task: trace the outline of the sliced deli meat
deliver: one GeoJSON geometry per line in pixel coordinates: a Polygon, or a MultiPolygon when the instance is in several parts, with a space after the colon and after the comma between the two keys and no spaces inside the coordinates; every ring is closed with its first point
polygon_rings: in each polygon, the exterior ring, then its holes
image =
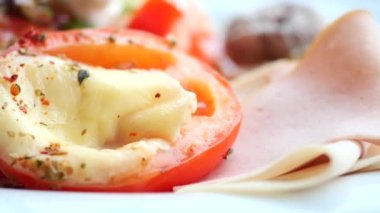
{"type": "Polygon", "coordinates": [[[258,193],[262,194],[286,192],[298,190],[318,185],[343,174],[350,170],[355,164],[360,157],[361,151],[359,144],[346,140],[320,146],[311,146],[302,148],[278,161],[274,164],[267,168],[240,175],[222,179],[218,179],[202,183],[179,188],[178,191],[182,192],[201,191],[209,191],[228,192],[248,194],[252,193],[256,194],[258,193]]]}
{"type": "Polygon", "coordinates": [[[273,62],[262,65],[248,72],[243,73],[238,76],[231,81],[231,84],[233,88],[237,93],[238,98],[242,101],[248,96],[261,90],[274,81],[281,79],[285,76],[293,71],[297,64],[297,60],[282,59],[273,62]]]}
{"type": "MultiPolygon", "coordinates": [[[[344,16],[338,20],[321,33],[298,66],[291,72],[280,79],[274,81],[258,91],[256,90],[243,100],[243,120],[241,132],[231,154],[223,165],[208,178],[213,181],[191,186],[183,187],[178,191],[209,190],[219,190],[253,192],[276,192],[294,190],[310,187],[345,173],[367,168],[377,164],[379,151],[375,148],[380,142],[380,56],[379,52],[380,46],[380,30],[370,15],[363,11],[355,11],[344,16]],[[313,170],[326,165],[329,169],[311,174],[309,169],[313,170]],[[260,185],[261,181],[270,185],[260,185]],[[367,147],[364,142],[371,144],[367,147]],[[315,155],[317,149],[319,154],[315,155]]],[[[256,83],[254,78],[252,84],[256,83]]]]}

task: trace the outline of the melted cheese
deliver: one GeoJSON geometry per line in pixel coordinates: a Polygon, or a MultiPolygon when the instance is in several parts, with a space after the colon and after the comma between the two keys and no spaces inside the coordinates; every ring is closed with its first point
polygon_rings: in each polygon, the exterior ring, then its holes
{"type": "Polygon", "coordinates": [[[120,174],[126,175],[135,173],[145,165],[140,160],[147,161],[160,150],[168,149],[178,136],[181,126],[191,119],[191,115],[196,109],[196,98],[194,93],[189,92],[182,88],[178,81],[161,71],[128,70],[130,71],[110,70],[80,64],[54,57],[46,56],[31,57],[31,56],[12,55],[0,59],[0,118],[0,157],[18,167],[24,156],[31,160],[31,164],[46,164],[46,159],[50,159],[52,163],[48,165],[48,173],[34,168],[29,171],[42,178],[67,180],[73,182],[89,181],[90,176],[94,182],[107,182],[111,178],[120,174]],[[15,96],[11,94],[11,87],[15,88],[16,83],[20,89],[20,93],[15,96]],[[88,74],[88,77],[78,78],[79,72],[88,74]],[[57,174],[51,171],[61,171],[65,174],[57,174]],[[12,76],[18,78],[12,82],[12,76]]]}

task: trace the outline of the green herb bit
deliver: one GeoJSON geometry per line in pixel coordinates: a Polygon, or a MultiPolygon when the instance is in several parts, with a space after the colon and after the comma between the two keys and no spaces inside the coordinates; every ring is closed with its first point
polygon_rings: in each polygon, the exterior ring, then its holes
{"type": "Polygon", "coordinates": [[[45,95],[40,89],[36,89],[35,91],[35,95],[39,97],[41,96],[45,96],[45,95]]]}
{"type": "Polygon", "coordinates": [[[39,168],[43,165],[44,162],[41,160],[38,159],[34,162],[36,163],[36,167],[39,168]]]}
{"type": "Polygon", "coordinates": [[[8,131],[6,132],[8,136],[12,138],[15,137],[15,132],[11,131],[8,131]]]}
{"type": "Polygon", "coordinates": [[[91,25],[85,22],[81,21],[77,19],[74,19],[62,26],[62,29],[75,29],[86,28],[91,27],[91,25]]]}
{"type": "Polygon", "coordinates": [[[83,169],[87,166],[86,165],[85,163],[81,163],[80,166],[81,169],[83,169]]]}

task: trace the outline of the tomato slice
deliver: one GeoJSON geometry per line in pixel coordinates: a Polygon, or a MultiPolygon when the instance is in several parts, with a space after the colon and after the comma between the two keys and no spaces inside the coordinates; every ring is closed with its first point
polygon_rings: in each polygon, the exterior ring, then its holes
{"type": "Polygon", "coordinates": [[[148,0],[140,9],[134,13],[128,27],[132,29],[136,29],[146,31],[164,37],[170,37],[179,47],[200,60],[209,64],[216,68],[218,67],[216,62],[221,56],[219,43],[212,29],[212,25],[208,17],[195,2],[191,0],[177,1],[155,0],[148,0]],[[210,48],[211,45],[214,48],[210,48]]]}
{"type": "Polygon", "coordinates": [[[149,0],[135,13],[129,25],[129,28],[141,30],[153,33],[160,36],[166,36],[170,32],[172,27],[175,23],[177,21],[181,18],[182,14],[180,10],[178,10],[176,6],[169,2],[164,0],[149,0]]]}
{"type": "MultiPolygon", "coordinates": [[[[221,162],[232,145],[237,135],[242,117],[240,106],[227,81],[211,68],[182,52],[172,48],[169,41],[140,31],[126,30],[115,31],[103,29],[90,29],[59,32],[48,32],[43,34],[44,40],[37,40],[39,32],[30,33],[16,44],[7,50],[4,54],[27,47],[27,51],[37,54],[63,55],[76,61],[109,68],[114,67],[134,67],[148,69],[159,69],[169,74],[175,78],[187,89],[196,93],[198,101],[198,111],[192,116],[192,120],[181,128],[180,134],[169,152],[177,158],[171,159],[168,166],[158,171],[154,166],[168,160],[168,153],[163,152],[154,157],[146,167],[135,176],[124,177],[106,184],[90,183],[83,185],[70,184],[63,181],[59,181],[60,189],[65,190],[94,191],[126,191],[130,192],[143,191],[171,191],[173,187],[198,181],[209,173],[221,162]]],[[[30,188],[49,189],[58,184],[56,182],[43,180],[26,171],[12,167],[4,158],[4,156],[0,156],[0,169],[9,177],[30,188]]]]}
{"type": "Polygon", "coordinates": [[[32,28],[41,28],[27,21],[17,17],[8,15],[3,15],[0,19],[0,50],[8,46],[17,40],[19,37],[32,28]]]}

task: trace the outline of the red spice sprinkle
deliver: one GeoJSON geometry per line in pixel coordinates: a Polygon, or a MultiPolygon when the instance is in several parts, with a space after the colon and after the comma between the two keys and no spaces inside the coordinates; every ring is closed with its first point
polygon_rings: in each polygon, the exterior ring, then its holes
{"type": "Polygon", "coordinates": [[[136,137],[137,135],[137,133],[133,132],[132,132],[128,135],[131,137],[136,137]]]}
{"type": "Polygon", "coordinates": [[[44,97],[43,96],[40,100],[42,105],[47,106],[51,105],[50,104],[49,100],[44,97]]]}
{"type": "Polygon", "coordinates": [[[19,38],[18,44],[22,47],[24,47],[26,45],[27,41],[25,39],[21,38],[20,40],[19,38]]]}
{"type": "Polygon", "coordinates": [[[11,77],[11,81],[13,82],[17,80],[18,76],[17,74],[13,74],[11,77]]]}
{"type": "Polygon", "coordinates": [[[26,106],[19,106],[20,111],[21,111],[26,114],[27,114],[27,111],[26,106]]]}
{"type": "Polygon", "coordinates": [[[21,90],[20,86],[17,84],[12,84],[10,88],[10,93],[14,96],[16,96],[20,94],[21,90]]]}
{"type": "Polygon", "coordinates": [[[89,36],[85,34],[82,32],[78,32],[78,33],[74,35],[74,38],[76,42],[77,42],[87,39],[85,40],[90,40],[89,36]]]}
{"type": "Polygon", "coordinates": [[[11,81],[10,77],[3,76],[3,79],[6,81],[11,82],[11,81]]]}
{"type": "Polygon", "coordinates": [[[26,46],[29,43],[36,45],[44,45],[46,40],[46,35],[34,29],[32,29],[28,31],[20,38],[22,39],[19,39],[18,44],[22,47],[26,46]]]}
{"type": "Polygon", "coordinates": [[[13,74],[13,75],[10,76],[12,77],[8,77],[4,76],[3,79],[11,83],[12,83],[17,80],[18,76],[17,74],[13,74]]]}

